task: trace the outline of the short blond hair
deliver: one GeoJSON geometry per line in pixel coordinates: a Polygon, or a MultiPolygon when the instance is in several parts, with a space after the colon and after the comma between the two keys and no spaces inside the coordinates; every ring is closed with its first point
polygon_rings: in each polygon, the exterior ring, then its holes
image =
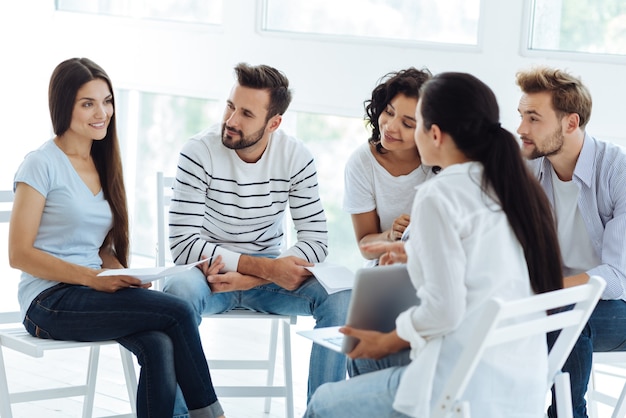
{"type": "Polygon", "coordinates": [[[592,105],[592,100],[590,92],[580,79],[562,70],[546,67],[535,67],[529,70],[519,71],[516,75],[516,82],[523,92],[529,94],[533,93],[546,92],[551,93],[552,99],[552,105],[557,114],[561,117],[571,113],[575,113],[579,115],[579,125],[582,130],[590,120],[592,105]]]}

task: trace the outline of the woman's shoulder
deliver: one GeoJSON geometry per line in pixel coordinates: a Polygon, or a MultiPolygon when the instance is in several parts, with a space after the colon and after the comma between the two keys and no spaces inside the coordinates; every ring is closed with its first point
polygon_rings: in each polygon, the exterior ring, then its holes
{"type": "Polygon", "coordinates": [[[378,164],[373,154],[375,151],[372,146],[368,143],[364,143],[352,151],[346,162],[346,166],[350,166],[354,169],[370,168],[378,164]]]}
{"type": "Polygon", "coordinates": [[[56,163],[58,156],[58,149],[52,140],[48,140],[38,148],[30,151],[25,155],[21,166],[25,168],[46,167],[46,166],[53,167],[56,163]]]}
{"type": "Polygon", "coordinates": [[[458,195],[464,195],[481,193],[482,175],[482,167],[479,163],[471,162],[470,163],[456,164],[448,167],[442,170],[436,175],[418,186],[418,193],[422,196],[428,194],[436,195],[443,200],[456,199],[458,195]]]}
{"type": "Polygon", "coordinates": [[[37,149],[29,152],[19,166],[14,177],[14,182],[23,182],[28,184],[38,190],[44,196],[53,183],[63,182],[63,162],[61,158],[64,154],[58,148],[51,139],[37,149]]]}

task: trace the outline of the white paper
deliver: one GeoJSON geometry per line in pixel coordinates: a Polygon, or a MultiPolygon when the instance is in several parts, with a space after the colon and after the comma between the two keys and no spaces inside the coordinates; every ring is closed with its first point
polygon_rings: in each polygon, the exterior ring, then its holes
{"type": "Polygon", "coordinates": [[[318,280],[329,294],[335,293],[343,290],[352,289],[354,282],[354,273],[344,266],[331,263],[324,262],[322,263],[317,263],[312,267],[306,267],[318,280]]]}
{"type": "Polygon", "coordinates": [[[188,270],[201,263],[209,261],[207,258],[196,262],[184,265],[178,265],[167,267],[134,268],[110,269],[104,271],[98,274],[98,276],[104,276],[125,275],[135,277],[141,280],[145,284],[164,277],[173,275],[188,270]]]}

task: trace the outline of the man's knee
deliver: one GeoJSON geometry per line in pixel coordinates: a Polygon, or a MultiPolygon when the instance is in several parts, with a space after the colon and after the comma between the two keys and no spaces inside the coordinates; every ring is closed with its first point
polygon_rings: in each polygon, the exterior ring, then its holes
{"type": "Polygon", "coordinates": [[[334,317],[341,321],[345,321],[346,319],[348,307],[350,302],[351,294],[351,290],[344,290],[346,291],[337,292],[330,295],[328,297],[326,304],[329,305],[334,317]]]}
{"type": "Polygon", "coordinates": [[[163,291],[183,298],[189,300],[189,298],[197,297],[201,296],[204,292],[208,293],[209,291],[208,285],[201,271],[195,268],[176,275],[166,277],[164,282],[163,291]]]}
{"type": "Polygon", "coordinates": [[[210,290],[203,274],[200,270],[195,268],[174,276],[167,277],[164,284],[163,291],[169,294],[174,295],[190,303],[196,314],[196,320],[199,324],[204,311],[207,299],[210,295],[210,290]]]}

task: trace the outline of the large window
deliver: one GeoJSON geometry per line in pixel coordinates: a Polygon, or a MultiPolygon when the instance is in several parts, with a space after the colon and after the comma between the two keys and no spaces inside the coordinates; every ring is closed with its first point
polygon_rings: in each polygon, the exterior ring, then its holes
{"type": "Polygon", "coordinates": [[[206,0],[202,1],[196,0],[56,0],[56,6],[58,10],[77,12],[103,14],[125,17],[141,18],[176,21],[182,22],[212,24],[218,25],[222,23],[222,0],[206,0]]]}
{"type": "Polygon", "coordinates": [[[532,7],[532,32],[530,38],[530,49],[590,53],[626,55],[626,2],[622,0],[534,0],[532,7]]]}
{"type": "Polygon", "coordinates": [[[435,2],[430,0],[314,0],[265,0],[265,9],[263,29],[269,31],[345,36],[469,45],[476,45],[478,41],[478,24],[480,12],[480,0],[439,0],[435,2]]]}
{"type": "Polygon", "coordinates": [[[167,175],[174,175],[180,150],[185,142],[193,135],[220,119],[223,105],[214,101],[185,97],[126,91],[121,91],[116,95],[119,123],[119,134],[123,152],[127,188],[130,192],[128,197],[131,214],[131,249],[134,255],[151,258],[155,256],[157,235],[156,230],[156,171],[162,171],[167,175]]]}

